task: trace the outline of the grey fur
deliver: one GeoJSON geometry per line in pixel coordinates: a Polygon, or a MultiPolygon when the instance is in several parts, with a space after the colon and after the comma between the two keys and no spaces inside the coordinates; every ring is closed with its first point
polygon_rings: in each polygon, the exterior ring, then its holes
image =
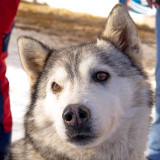
{"type": "MultiPolygon", "coordinates": [[[[19,50],[24,68],[30,77],[31,91],[31,98],[25,118],[24,127],[25,125],[25,137],[11,146],[8,156],[5,160],[83,160],[143,160],[143,153],[145,146],[143,146],[139,154],[138,144],[133,145],[127,144],[119,144],[119,137],[117,137],[115,132],[111,137],[115,136],[114,140],[109,140],[98,146],[92,148],[82,149],[76,149],[71,147],[60,139],[55,128],[53,127],[55,122],[51,122],[49,118],[41,112],[37,113],[37,107],[43,108],[43,106],[38,106],[39,101],[45,99],[48,91],[46,87],[52,77],[56,72],[57,68],[60,66],[66,70],[67,74],[67,79],[73,83],[78,82],[79,86],[83,85],[84,81],[79,70],[81,63],[91,58],[95,59],[97,64],[109,66],[117,76],[119,79],[126,79],[129,81],[136,81],[137,85],[134,94],[134,98],[131,106],[127,108],[137,108],[141,110],[140,105],[144,109],[146,116],[144,121],[144,125],[147,126],[144,130],[144,137],[146,137],[149,126],[149,116],[150,108],[152,105],[152,91],[150,90],[150,86],[147,81],[147,77],[143,70],[143,69],[138,60],[140,50],[133,47],[132,50],[123,46],[129,42],[125,42],[129,37],[122,39],[121,43],[116,43],[117,39],[115,37],[111,39],[112,34],[107,35],[110,30],[107,23],[99,42],[66,49],[64,49],[57,51],[54,49],[50,49],[38,41],[28,37],[21,37],[18,42],[19,44],[19,50]],[[27,60],[34,55],[35,60],[31,61],[27,60]],[[42,124],[37,122],[37,120],[43,120],[42,124]],[[32,56],[27,59],[26,56],[32,56]],[[34,66],[38,65],[38,69],[34,66]],[[40,55],[44,52],[43,56],[40,55]]],[[[89,84],[92,84],[101,88],[105,88],[107,92],[109,89],[109,82],[112,81],[112,73],[108,81],[101,83],[96,83],[93,78],[93,74],[99,71],[102,71],[93,66],[89,66],[88,76],[89,78],[89,84]]],[[[130,19],[124,10],[123,6],[119,4],[112,11],[109,18],[112,23],[114,12],[124,11],[125,16],[128,18],[129,26],[134,28],[130,19]]],[[[134,144],[133,142],[137,132],[134,126],[130,126],[127,133],[128,137],[123,137],[122,140],[127,138],[134,144]],[[133,132],[136,132],[134,136],[133,132]]],[[[57,98],[61,97],[61,93],[53,93],[57,98]]],[[[92,127],[92,132],[99,132],[92,127]]],[[[117,128],[117,134],[121,128],[117,128]]],[[[136,120],[140,119],[141,115],[136,119],[136,120]]],[[[143,122],[142,124],[137,124],[143,127],[143,122]]],[[[94,124],[90,123],[91,127],[94,124]]],[[[129,113],[129,116],[133,113],[129,113]]],[[[139,48],[138,41],[137,44],[139,48]]]]}

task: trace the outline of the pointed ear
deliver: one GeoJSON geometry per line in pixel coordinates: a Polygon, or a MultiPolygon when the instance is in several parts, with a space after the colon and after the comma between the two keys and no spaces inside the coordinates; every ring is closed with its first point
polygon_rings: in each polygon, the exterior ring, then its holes
{"type": "Polygon", "coordinates": [[[126,9],[122,4],[117,4],[112,10],[108,18],[104,29],[100,37],[100,39],[107,40],[114,44],[119,50],[132,57],[135,58],[138,56],[137,59],[139,56],[139,48],[140,50],[139,44],[139,40],[135,24],[134,23],[131,18],[126,9]]]}
{"type": "Polygon", "coordinates": [[[50,49],[46,46],[40,42],[30,37],[24,36],[22,36],[18,38],[18,45],[20,56],[24,69],[27,73],[29,77],[31,87],[32,86],[33,86],[35,82],[36,82],[38,78],[40,73],[42,72],[45,61],[50,51],[50,49]]]}

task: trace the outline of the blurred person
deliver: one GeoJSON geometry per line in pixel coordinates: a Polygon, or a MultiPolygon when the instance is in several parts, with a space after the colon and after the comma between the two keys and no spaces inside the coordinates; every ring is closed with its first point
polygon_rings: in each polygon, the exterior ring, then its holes
{"type": "Polygon", "coordinates": [[[11,140],[12,120],[11,112],[10,108],[9,91],[9,84],[7,79],[5,75],[6,73],[6,68],[5,59],[7,56],[7,50],[10,37],[11,30],[13,23],[14,18],[16,14],[17,10],[20,0],[0,0],[0,160],[3,160],[5,155],[7,151],[7,148],[10,144],[11,140]]]}
{"type": "Polygon", "coordinates": [[[120,0],[119,2],[125,5],[127,9],[127,10],[131,11],[135,13],[146,15],[150,15],[153,14],[153,10],[150,8],[149,7],[147,0],[120,0]]]}

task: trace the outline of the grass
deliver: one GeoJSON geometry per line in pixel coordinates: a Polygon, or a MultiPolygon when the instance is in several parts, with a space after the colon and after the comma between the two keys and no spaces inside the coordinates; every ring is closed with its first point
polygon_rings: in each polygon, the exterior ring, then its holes
{"type": "MultiPolygon", "coordinates": [[[[70,40],[76,41],[80,43],[82,42],[86,42],[95,41],[97,36],[98,35],[99,35],[104,25],[106,20],[105,18],[97,17],[88,14],[78,13],[74,13],[70,11],[63,9],[53,9],[46,5],[33,4],[29,3],[24,3],[23,0],[20,4],[19,8],[18,13],[15,20],[16,22],[15,26],[24,29],[35,30],[39,32],[60,36],[67,36],[69,41],[70,40]]],[[[154,29],[152,29],[145,25],[138,25],[137,28],[142,42],[149,43],[155,43],[155,38],[154,29]]]]}

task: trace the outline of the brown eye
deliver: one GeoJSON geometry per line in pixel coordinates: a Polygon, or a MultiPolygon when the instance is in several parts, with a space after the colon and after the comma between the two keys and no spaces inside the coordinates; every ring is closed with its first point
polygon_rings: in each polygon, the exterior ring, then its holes
{"type": "Polygon", "coordinates": [[[54,82],[52,85],[52,89],[55,91],[59,91],[61,87],[56,83],[54,82]]]}
{"type": "Polygon", "coordinates": [[[101,72],[97,72],[95,76],[95,80],[98,81],[107,81],[108,80],[110,76],[109,73],[101,72]]]}

